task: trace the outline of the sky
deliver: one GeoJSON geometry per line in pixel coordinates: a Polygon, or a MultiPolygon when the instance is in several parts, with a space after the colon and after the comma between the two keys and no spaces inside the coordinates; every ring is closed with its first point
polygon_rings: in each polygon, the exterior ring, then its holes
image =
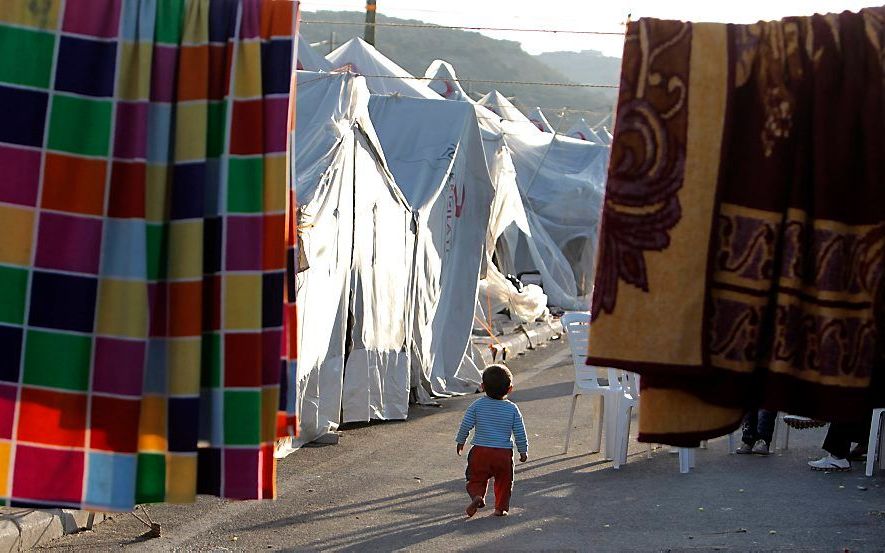
{"type": "MultiPolygon", "coordinates": [[[[420,20],[441,25],[530,29],[547,29],[563,31],[590,31],[621,32],[628,13],[634,19],[644,17],[737,23],[748,23],[791,16],[857,10],[866,6],[877,5],[875,0],[742,0],[726,2],[715,0],[545,0],[538,1],[518,0],[377,0],[378,12],[387,16],[420,20]]],[[[567,50],[571,51],[598,50],[609,56],[620,56],[623,42],[620,37],[565,33],[513,32],[483,31],[488,36],[520,42],[524,50],[532,54],[548,51],[567,50]]],[[[301,0],[302,10],[364,11],[365,0],[301,0]]],[[[397,32],[395,28],[379,27],[378,33],[397,32]]]]}

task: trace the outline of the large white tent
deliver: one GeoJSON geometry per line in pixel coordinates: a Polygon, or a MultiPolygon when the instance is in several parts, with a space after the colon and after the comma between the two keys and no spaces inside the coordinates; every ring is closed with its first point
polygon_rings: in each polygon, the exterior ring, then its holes
{"type": "Polygon", "coordinates": [[[326,56],[335,70],[345,70],[365,76],[370,90],[375,94],[388,95],[400,95],[410,97],[432,99],[443,99],[439,95],[432,91],[420,80],[416,78],[384,55],[371,45],[358,37],[350,40],[342,45],[326,56]]]}
{"type": "Polygon", "coordinates": [[[467,103],[373,95],[369,105],[369,111],[390,169],[413,211],[415,224],[414,287],[413,376],[424,384],[419,390],[439,395],[476,390],[481,375],[474,364],[464,361],[468,351],[480,272],[482,265],[494,190],[487,166],[475,109],[467,103]]]}
{"type": "Polygon", "coordinates": [[[311,441],[339,423],[375,419],[402,419],[407,416],[410,387],[411,293],[412,283],[410,276],[414,246],[412,212],[389,172],[368,114],[369,92],[363,79],[349,74],[324,74],[299,72],[294,165],[303,266],[298,267],[297,288],[299,351],[296,388],[302,443],[311,441]]]}
{"type": "Polygon", "coordinates": [[[609,152],[608,147],[555,134],[534,132],[507,134],[507,143],[512,151],[519,186],[533,235],[529,242],[510,229],[504,234],[514,254],[514,264],[518,272],[535,270],[540,273],[544,290],[552,304],[567,310],[588,310],[597,244],[597,232],[603,203],[609,152]]]}

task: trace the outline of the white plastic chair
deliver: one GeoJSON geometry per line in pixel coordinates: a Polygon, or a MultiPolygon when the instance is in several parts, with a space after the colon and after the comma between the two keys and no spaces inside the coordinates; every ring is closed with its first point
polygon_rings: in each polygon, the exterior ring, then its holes
{"type": "Polygon", "coordinates": [[[879,470],[885,470],[885,436],[883,436],[883,415],[885,415],[885,408],[878,408],[873,410],[870,429],[865,474],[869,477],[873,476],[877,451],[878,451],[879,470]]]}
{"type": "Polygon", "coordinates": [[[614,425],[618,396],[622,393],[617,370],[600,368],[586,365],[589,342],[589,332],[590,316],[589,312],[568,312],[560,318],[565,331],[572,356],[575,372],[575,378],[565,443],[564,452],[568,452],[578,396],[587,395],[597,398],[594,408],[594,423],[590,450],[597,453],[600,449],[603,428],[606,424],[606,441],[603,456],[610,459],[616,448],[614,425]]]}
{"type": "MultiPolygon", "coordinates": [[[[625,371],[619,371],[621,384],[617,399],[617,409],[616,424],[614,431],[617,448],[613,456],[613,469],[619,469],[622,464],[626,464],[629,442],[630,429],[633,412],[639,407],[640,391],[638,374],[625,371]]],[[[647,446],[647,457],[651,458],[653,446],[650,442],[647,446]]]]}

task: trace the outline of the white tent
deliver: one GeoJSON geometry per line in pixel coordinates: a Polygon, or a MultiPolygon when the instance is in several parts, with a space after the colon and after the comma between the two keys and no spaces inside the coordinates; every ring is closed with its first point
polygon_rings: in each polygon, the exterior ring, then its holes
{"type": "Polygon", "coordinates": [[[411,210],[390,174],[368,114],[369,92],[363,79],[349,74],[323,74],[299,72],[294,165],[303,266],[298,267],[297,292],[299,343],[296,390],[302,443],[311,441],[339,423],[375,419],[402,419],[407,416],[410,386],[411,288],[410,274],[414,247],[411,210]]]}
{"type": "Polygon", "coordinates": [[[373,96],[369,104],[369,110],[390,168],[414,213],[416,226],[414,276],[413,377],[421,379],[433,394],[442,395],[475,390],[481,376],[476,366],[463,361],[469,345],[478,285],[494,192],[485,159],[480,132],[474,107],[464,102],[449,102],[386,96],[373,96]]]}
{"type": "Polygon", "coordinates": [[[592,142],[596,144],[605,144],[601,137],[595,132],[583,118],[582,118],[574,124],[566,133],[567,136],[581,140],[592,142]]]}
{"type": "Polygon", "coordinates": [[[528,116],[529,119],[537,128],[543,132],[551,133],[555,132],[540,108],[535,106],[530,112],[528,116]]]}
{"type": "Polygon", "coordinates": [[[540,272],[544,290],[552,304],[568,310],[588,310],[597,243],[597,230],[602,209],[609,152],[608,147],[555,134],[534,132],[507,134],[507,143],[512,151],[519,186],[532,232],[532,240],[527,242],[518,234],[509,229],[505,236],[514,255],[514,262],[517,272],[536,270],[540,272]]]}
{"type": "Polygon", "coordinates": [[[510,270],[512,256],[507,252],[496,252],[499,238],[510,225],[524,233],[523,240],[531,240],[531,233],[517,184],[515,170],[510,150],[507,146],[500,116],[471,99],[463,90],[451,64],[442,60],[434,60],[425,72],[430,87],[448,100],[467,102],[474,105],[480,125],[488,170],[495,190],[495,197],[492,207],[486,246],[485,271],[480,283],[474,327],[478,330],[486,328],[493,314],[507,308],[512,320],[520,322],[534,321],[546,312],[547,298],[539,288],[533,287],[520,291],[507,279],[502,271],[510,270]],[[496,266],[492,256],[498,253],[498,264],[505,267],[496,266]]]}
{"type": "Polygon", "coordinates": [[[332,69],[332,65],[304,39],[303,35],[299,33],[297,39],[297,64],[296,66],[298,70],[330,72],[332,69]]]}
{"type": "Polygon", "coordinates": [[[389,95],[399,95],[416,98],[441,99],[439,95],[428,88],[423,82],[412,75],[360,38],[353,38],[326,56],[335,70],[345,70],[365,76],[369,88],[374,94],[389,95]]]}
{"type": "Polygon", "coordinates": [[[448,100],[473,102],[461,86],[455,74],[455,71],[451,64],[445,61],[436,59],[428,67],[425,73],[425,77],[427,80],[427,86],[444,98],[448,100]]]}

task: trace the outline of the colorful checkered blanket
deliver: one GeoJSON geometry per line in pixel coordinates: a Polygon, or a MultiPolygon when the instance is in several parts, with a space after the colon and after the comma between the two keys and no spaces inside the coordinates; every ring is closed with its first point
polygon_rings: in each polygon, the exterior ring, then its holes
{"type": "Polygon", "coordinates": [[[0,3],[0,419],[0,497],[6,504],[125,510],[140,502],[193,501],[197,492],[244,499],[273,497],[275,484],[273,448],[278,417],[285,271],[287,117],[296,8],[292,2],[264,0],[5,0],[0,3]]]}

